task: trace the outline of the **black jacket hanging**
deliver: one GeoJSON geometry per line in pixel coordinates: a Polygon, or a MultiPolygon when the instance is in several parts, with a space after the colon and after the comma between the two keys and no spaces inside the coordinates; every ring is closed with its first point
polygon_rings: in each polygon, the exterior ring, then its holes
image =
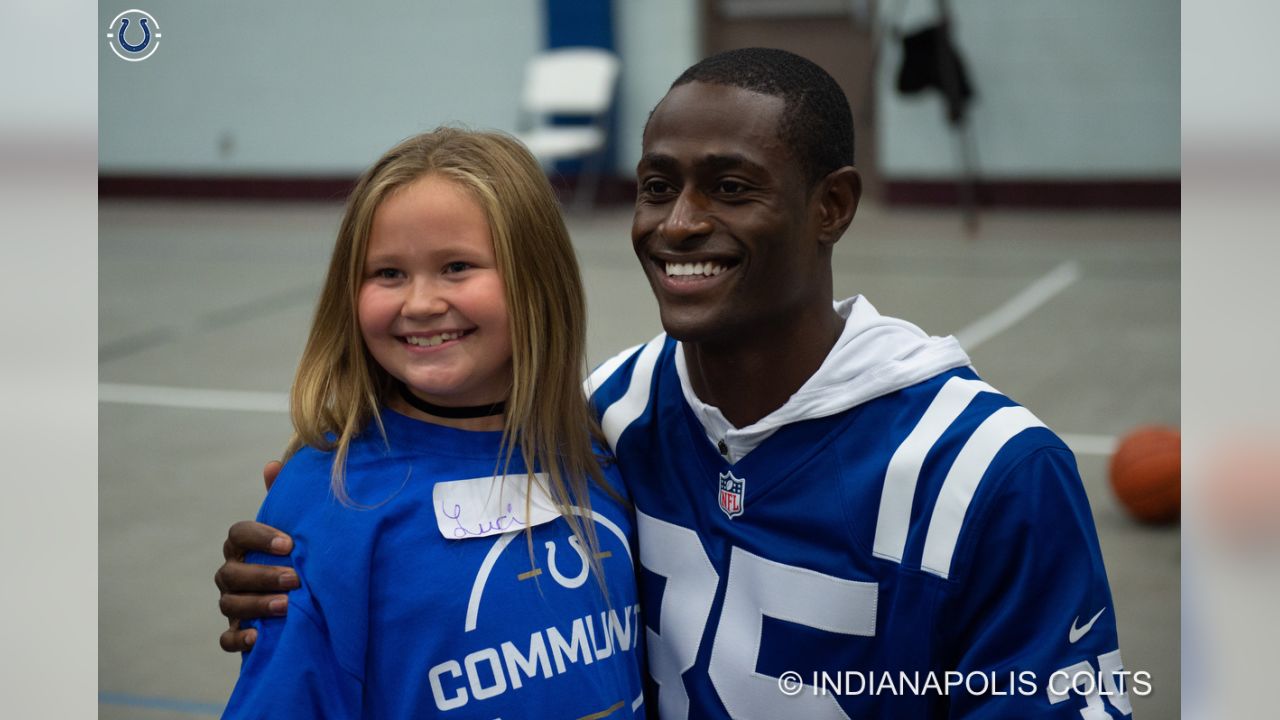
{"type": "Polygon", "coordinates": [[[950,122],[957,125],[963,118],[969,101],[974,93],[962,60],[951,41],[945,23],[926,27],[903,38],[903,56],[897,79],[897,89],[904,94],[914,94],[931,87],[937,88],[943,95],[947,106],[947,115],[950,122]]]}

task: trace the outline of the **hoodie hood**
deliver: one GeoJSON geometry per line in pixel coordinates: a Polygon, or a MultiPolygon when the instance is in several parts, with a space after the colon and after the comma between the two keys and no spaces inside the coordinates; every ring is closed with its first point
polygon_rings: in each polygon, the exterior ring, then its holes
{"type": "Polygon", "coordinates": [[[685,400],[700,422],[713,446],[723,442],[728,449],[726,459],[735,464],[780,428],[791,423],[833,415],[958,367],[969,366],[970,360],[955,338],[930,336],[913,324],[899,319],[883,316],[861,295],[834,303],[835,311],[846,320],[843,332],[818,370],[781,407],[750,426],[736,429],[717,408],[701,401],[692,390],[681,344],[677,344],[675,363],[685,400]]]}

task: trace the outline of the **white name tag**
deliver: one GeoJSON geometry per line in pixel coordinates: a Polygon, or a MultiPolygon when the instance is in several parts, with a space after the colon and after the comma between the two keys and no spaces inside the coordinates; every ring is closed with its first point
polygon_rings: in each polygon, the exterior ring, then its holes
{"type": "Polygon", "coordinates": [[[546,489],[544,473],[534,475],[534,482],[529,484],[527,474],[509,475],[504,478],[483,477],[436,483],[433,490],[434,509],[439,530],[446,539],[460,540],[485,537],[519,530],[553,521],[560,516],[546,489]],[[532,485],[532,496],[527,495],[532,485]]]}

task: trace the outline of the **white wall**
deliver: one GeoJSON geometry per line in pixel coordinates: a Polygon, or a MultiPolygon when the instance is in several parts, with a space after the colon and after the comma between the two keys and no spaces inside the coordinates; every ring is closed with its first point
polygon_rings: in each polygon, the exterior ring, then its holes
{"type": "MultiPolygon", "coordinates": [[[[140,64],[119,61],[99,36],[99,162],[102,173],[356,173],[398,139],[447,121],[514,131],[522,67],[543,41],[541,0],[429,0],[352,4],[336,0],[191,3],[156,0],[143,8],[156,17],[164,36],[157,54],[140,64]]],[[[957,32],[979,94],[972,118],[983,175],[994,178],[1167,177],[1179,171],[1179,6],[1168,0],[967,0],[954,3],[957,32]]],[[[623,60],[618,112],[616,173],[630,175],[639,157],[641,133],[647,114],[679,72],[700,57],[698,0],[614,0],[616,46],[623,60]]],[[[956,152],[937,96],[899,97],[893,89],[900,45],[887,41],[881,67],[877,106],[880,163],[887,177],[947,177],[956,173],[956,152]]],[[[920,23],[934,8],[933,0],[907,0],[906,24],[920,23]]],[[[109,20],[135,2],[99,3],[99,31],[104,37],[109,20]]]]}
{"type": "MultiPolygon", "coordinates": [[[[517,100],[525,61],[543,46],[543,0],[434,0],[352,3],[335,0],[184,3],[169,1],[148,2],[142,7],[156,18],[163,37],[155,54],[143,62],[127,63],[114,56],[101,37],[99,60],[101,172],[176,174],[355,174],[400,138],[445,122],[513,131],[518,123],[517,100]]],[[[698,59],[697,0],[614,0],[615,43],[623,62],[618,101],[616,173],[631,176],[639,159],[641,134],[647,115],[679,73],[698,59]]],[[[137,3],[122,1],[99,4],[99,26],[104,37],[109,20],[137,3]]]]}
{"type": "Polygon", "coordinates": [[[543,44],[542,13],[539,0],[429,0],[353,3],[336,0],[298,0],[190,2],[154,1],[141,6],[123,0],[99,3],[100,168],[102,172],[219,173],[356,173],[401,138],[444,122],[461,122],[477,128],[516,129],[518,92],[524,63],[543,44]],[[163,36],[153,57],[131,64],[115,57],[105,43],[106,26],[117,13],[140,6],[155,17],[163,36]]]}
{"type": "MultiPolygon", "coordinates": [[[[982,176],[992,178],[1042,178],[1171,177],[1179,174],[1180,8],[1173,0],[964,0],[952,3],[956,35],[978,97],[970,115],[982,176]]],[[[894,88],[902,45],[891,37],[886,43],[879,75],[877,118],[881,167],[886,178],[954,177],[960,163],[938,93],[901,97],[894,88]]],[[[905,24],[912,29],[933,14],[934,0],[907,0],[905,24]]]]}
{"type": "Polygon", "coordinates": [[[700,45],[701,30],[697,0],[614,0],[615,44],[624,65],[620,80],[617,131],[617,170],[620,175],[632,177],[640,158],[643,127],[651,110],[664,95],[677,76],[701,58],[700,45]]]}

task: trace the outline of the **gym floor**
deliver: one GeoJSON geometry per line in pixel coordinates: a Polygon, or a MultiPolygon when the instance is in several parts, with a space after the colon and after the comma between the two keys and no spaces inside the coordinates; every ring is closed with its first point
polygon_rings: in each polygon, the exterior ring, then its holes
{"type": "MultiPolygon", "coordinates": [[[[99,549],[99,717],[151,720],[218,716],[236,678],[240,659],[219,650],[217,637],[224,628],[212,579],[228,525],[254,516],[263,496],[260,467],[280,454],[291,430],[283,407],[342,210],[340,203],[181,203],[103,201],[99,215],[99,549]]],[[[984,379],[1031,409],[1074,448],[1089,495],[1111,581],[1125,667],[1150,673],[1152,694],[1131,699],[1137,718],[1177,718],[1180,692],[1180,528],[1147,528],[1128,519],[1109,491],[1106,462],[1117,437],[1144,423],[1179,425],[1179,213],[984,211],[978,237],[967,238],[954,211],[888,209],[865,202],[834,257],[836,296],[864,293],[883,313],[908,319],[935,335],[957,334],[984,379]]],[[[586,280],[590,313],[589,361],[593,364],[660,332],[655,302],[629,248],[630,208],[616,208],[568,218],[586,280]]]]}

